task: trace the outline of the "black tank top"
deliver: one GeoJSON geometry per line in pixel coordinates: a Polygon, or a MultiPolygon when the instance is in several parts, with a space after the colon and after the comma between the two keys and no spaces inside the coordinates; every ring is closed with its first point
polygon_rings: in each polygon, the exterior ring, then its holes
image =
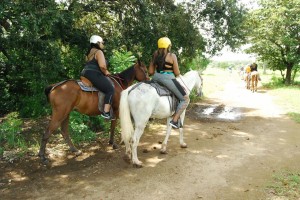
{"type": "Polygon", "coordinates": [[[102,73],[102,72],[99,67],[98,62],[95,58],[95,55],[98,50],[94,52],[93,57],[90,61],[87,61],[85,65],[85,69],[90,70],[94,70],[98,71],[102,73]]]}
{"type": "Polygon", "coordinates": [[[155,65],[158,67],[156,68],[157,72],[160,72],[166,70],[172,70],[173,72],[173,63],[168,63],[170,62],[165,61],[165,59],[167,55],[167,53],[163,58],[159,60],[155,59],[155,65]],[[166,65],[171,66],[171,68],[167,68],[166,65]]]}

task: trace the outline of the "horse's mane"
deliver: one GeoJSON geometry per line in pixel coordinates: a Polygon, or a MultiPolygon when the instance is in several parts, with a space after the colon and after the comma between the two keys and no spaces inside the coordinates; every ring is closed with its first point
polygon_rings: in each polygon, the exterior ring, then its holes
{"type": "Polygon", "coordinates": [[[122,82],[122,84],[127,83],[129,82],[131,78],[132,72],[134,69],[134,65],[132,65],[132,66],[119,73],[113,74],[114,77],[121,77],[116,79],[118,82],[119,83],[121,84],[122,82]]]}
{"type": "MultiPolygon", "coordinates": [[[[180,77],[180,75],[177,79],[180,83],[181,81],[183,85],[186,86],[186,83],[191,82],[192,82],[196,81],[196,78],[199,77],[200,77],[200,80],[202,84],[202,80],[201,76],[200,76],[198,71],[195,70],[191,70],[189,71],[180,77]],[[182,79],[183,77],[183,81],[182,79]]],[[[196,83],[198,82],[194,82],[196,83]]]]}

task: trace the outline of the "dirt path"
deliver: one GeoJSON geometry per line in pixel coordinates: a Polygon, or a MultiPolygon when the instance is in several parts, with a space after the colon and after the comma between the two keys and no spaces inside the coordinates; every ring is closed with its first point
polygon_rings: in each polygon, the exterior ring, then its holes
{"type": "Polygon", "coordinates": [[[7,163],[1,163],[0,199],[108,199],[119,200],[123,199],[144,200],[162,199],[187,200],[199,199],[210,200],[217,200],[274,199],[265,190],[266,185],[272,180],[272,176],[275,172],[283,170],[299,170],[300,156],[300,126],[286,117],[284,112],[274,104],[267,91],[261,90],[256,94],[246,90],[239,79],[235,79],[231,82],[227,82],[225,89],[209,96],[208,100],[197,104],[189,110],[185,123],[185,141],[188,145],[188,149],[180,149],[179,144],[179,139],[177,131],[173,131],[168,145],[168,154],[162,156],[159,152],[160,146],[159,141],[163,141],[164,127],[163,123],[153,122],[148,126],[139,146],[139,159],[144,162],[144,168],[136,169],[122,161],[124,147],[114,152],[108,147],[100,148],[102,145],[96,144],[89,149],[85,148],[82,156],[75,158],[71,154],[63,155],[56,153],[51,167],[41,166],[37,160],[11,164],[7,163]]]}

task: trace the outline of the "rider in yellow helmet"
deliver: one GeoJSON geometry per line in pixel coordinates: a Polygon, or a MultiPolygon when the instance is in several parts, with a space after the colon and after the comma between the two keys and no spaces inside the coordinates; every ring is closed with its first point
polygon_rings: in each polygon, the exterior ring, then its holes
{"type": "Polygon", "coordinates": [[[246,73],[250,73],[251,72],[251,68],[250,65],[246,65],[248,66],[245,68],[246,73]]]}
{"type": "Polygon", "coordinates": [[[247,77],[249,80],[250,76],[251,70],[250,64],[245,67],[244,80],[247,81],[247,77]]]}
{"type": "Polygon", "coordinates": [[[179,118],[182,113],[188,105],[190,100],[188,95],[186,93],[183,88],[177,80],[175,76],[179,76],[180,74],[179,68],[176,55],[170,52],[171,48],[171,41],[168,37],[163,37],[158,40],[158,49],[154,52],[152,60],[149,67],[149,74],[153,76],[152,80],[156,81],[167,87],[171,91],[175,94],[175,95],[180,101],[172,120],[170,121],[170,125],[174,128],[180,128],[181,124],[179,118]]]}

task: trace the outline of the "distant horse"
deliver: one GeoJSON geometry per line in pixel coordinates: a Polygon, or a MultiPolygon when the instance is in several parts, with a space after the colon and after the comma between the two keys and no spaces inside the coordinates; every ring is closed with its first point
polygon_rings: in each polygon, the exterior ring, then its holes
{"type": "Polygon", "coordinates": [[[252,92],[256,92],[257,91],[258,77],[258,72],[257,71],[253,71],[252,73],[251,71],[251,90],[252,92]]]}
{"type": "MultiPolygon", "coordinates": [[[[171,116],[174,114],[170,106],[170,100],[168,96],[159,96],[155,88],[149,84],[143,83],[137,86],[135,85],[128,88],[121,93],[120,110],[121,134],[126,147],[126,152],[124,160],[130,162],[130,157],[134,166],[138,167],[142,167],[142,162],[138,160],[137,153],[137,147],[141,136],[142,136],[145,127],[150,118],[155,118],[162,119],[167,118],[167,129],[166,136],[162,144],[161,153],[166,153],[166,148],[168,139],[171,132],[171,127],[169,123],[172,118],[171,116]],[[134,130],[131,119],[131,115],[135,125],[135,130],[134,130]]],[[[198,95],[200,95],[202,87],[202,79],[197,71],[190,71],[183,76],[176,77],[177,79],[185,89],[188,96],[192,89],[196,87],[198,95]]],[[[180,128],[180,144],[183,149],[187,147],[183,140],[183,128],[180,128]]],[[[184,124],[185,110],[180,117],[180,121],[183,126],[183,122],[184,124]]]]}
{"type": "MultiPolygon", "coordinates": [[[[68,131],[70,111],[75,110],[83,114],[91,116],[96,116],[101,114],[98,107],[98,91],[94,92],[89,92],[83,91],[76,80],[68,80],[48,86],[45,90],[45,93],[52,107],[52,115],[48,127],[43,135],[39,152],[39,155],[43,162],[47,162],[48,161],[45,154],[46,145],[51,134],[60,126],[62,135],[69,146],[71,151],[80,156],[81,152],[73,144],[69,136],[69,129],[68,131]]],[[[112,107],[116,119],[119,117],[119,104],[121,92],[132,84],[134,80],[141,81],[149,80],[146,66],[139,61],[131,67],[118,74],[112,75],[110,76],[115,88],[115,92],[112,107]]],[[[116,125],[116,120],[112,120],[110,130],[110,137],[109,144],[113,145],[113,149],[118,147],[114,142],[114,132],[116,125]]]]}

